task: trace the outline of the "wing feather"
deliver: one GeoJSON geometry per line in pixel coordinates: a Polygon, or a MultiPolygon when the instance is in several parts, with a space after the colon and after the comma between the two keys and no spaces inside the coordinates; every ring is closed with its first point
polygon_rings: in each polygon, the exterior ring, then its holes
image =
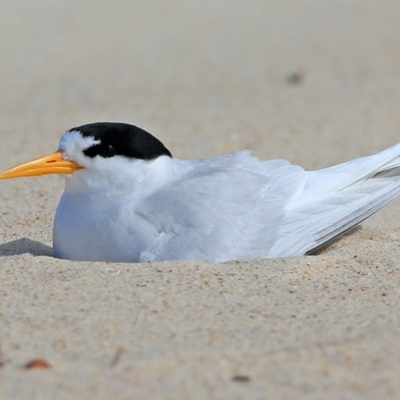
{"type": "Polygon", "coordinates": [[[264,162],[252,157],[245,151],[233,155],[200,161],[191,171],[147,199],[142,205],[140,212],[143,218],[152,220],[159,230],[160,234],[141,256],[141,261],[169,259],[193,259],[220,262],[232,259],[254,257],[268,257],[269,251],[277,239],[277,229],[284,217],[286,203],[300,192],[304,182],[304,170],[300,167],[294,166],[283,160],[264,162]],[[150,210],[159,210],[156,218],[151,218],[150,210]]]}
{"type": "Polygon", "coordinates": [[[155,226],[159,233],[155,240],[141,255],[141,261],[176,259],[192,259],[219,262],[240,258],[259,257],[279,257],[303,255],[342,234],[380,209],[400,194],[400,144],[375,155],[361,158],[329,168],[308,172],[283,160],[262,162],[245,152],[217,158],[197,161],[190,169],[138,206],[138,214],[155,226]]]}

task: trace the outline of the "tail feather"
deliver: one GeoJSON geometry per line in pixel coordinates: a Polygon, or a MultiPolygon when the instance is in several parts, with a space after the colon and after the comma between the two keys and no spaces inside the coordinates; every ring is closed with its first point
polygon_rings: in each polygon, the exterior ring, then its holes
{"type": "Polygon", "coordinates": [[[400,195],[400,144],[399,144],[375,155],[354,160],[337,166],[316,171],[308,172],[309,176],[303,190],[295,201],[291,202],[287,209],[286,218],[280,230],[278,239],[270,253],[271,257],[302,255],[322,246],[343,234],[379,210],[400,195]]]}
{"type": "MultiPolygon", "coordinates": [[[[312,251],[324,245],[340,236],[374,214],[393,200],[400,195],[400,177],[397,185],[385,185],[385,187],[375,193],[368,192],[364,194],[370,198],[367,204],[363,198],[344,209],[342,218],[338,218],[336,222],[330,226],[315,232],[315,243],[313,247],[306,252],[312,251]]],[[[327,219],[326,223],[329,223],[329,219],[327,219]]]]}

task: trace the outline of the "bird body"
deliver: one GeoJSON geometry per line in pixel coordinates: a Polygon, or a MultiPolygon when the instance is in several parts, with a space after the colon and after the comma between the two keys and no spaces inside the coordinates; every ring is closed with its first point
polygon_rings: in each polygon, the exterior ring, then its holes
{"type": "MultiPolygon", "coordinates": [[[[50,169],[60,162],[65,169],[68,161],[73,169],[69,172],[61,172],[65,178],[65,189],[55,215],[53,235],[53,250],[56,257],[74,260],[125,262],[157,261],[182,259],[215,262],[258,257],[286,257],[303,255],[339,236],[377,211],[400,194],[400,144],[374,155],[360,158],[332,167],[314,171],[307,171],[284,160],[260,161],[245,151],[218,157],[198,160],[184,160],[172,158],[171,153],[153,136],[131,125],[111,123],[97,123],[71,129],[62,136],[58,152],[62,160],[49,163],[50,169]]],[[[3,172],[0,179],[26,175],[27,163],[23,165],[25,175],[21,175],[19,167],[3,172]]]]}
{"type": "MultiPolygon", "coordinates": [[[[217,158],[194,161],[172,159],[164,155],[145,165],[146,172],[140,173],[140,166],[132,164],[130,186],[122,183],[119,190],[106,191],[112,177],[96,177],[96,188],[80,187],[80,193],[76,189],[76,178],[66,177],[66,188],[57,210],[54,227],[54,249],[56,257],[67,258],[70,248],[81,249],[78,258],[87,260],[94,256],[111,261],[147,261],[177,259],[211,260],[218,262],[230,259],[257,256],[267,257],[275,238],[274,232],[284,200],[285,190],[278,188],[287,180],[295,179],[301,169],[281,161],[263,163],[244,152],[217,158]],[[138,173],[139,179],[133,174],[138,173]]],[[[295,192],[295,186],[290,186],[289,192],[295,192]]],[[[134,163],[144,164],[142,160],[134,163]]]]}

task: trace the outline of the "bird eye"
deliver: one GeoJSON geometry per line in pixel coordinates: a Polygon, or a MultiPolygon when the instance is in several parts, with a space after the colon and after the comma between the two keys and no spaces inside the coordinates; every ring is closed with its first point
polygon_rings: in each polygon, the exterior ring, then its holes
{"type": "Polygon", "coordinates": [[[106,157],[113,157],[115,154],[115,150],[113,146],[111,145],[107,145],[103,156],[106,157]]]}
{"type": "Polygon", "coordinates": [[[105,158],[110,158],[116,155],[115,147],[109,144],[96,144],[83,151],[84,154],[89,157],[94,158],[94,157],[99,156],[105,158]]]}

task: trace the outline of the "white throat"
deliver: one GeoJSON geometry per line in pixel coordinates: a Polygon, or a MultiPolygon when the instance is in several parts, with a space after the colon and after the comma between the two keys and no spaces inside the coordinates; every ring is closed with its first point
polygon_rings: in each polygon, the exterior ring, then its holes
{"type": "Polygon", "coordinates": [[[119,156],[115,156],[111,158],[103,158],[98,156],[91,159],[85,158],[85,168],[76,172],[72,175],[65,175],[65,192],[71,194],[78,194],[91,196],[110,196],[125,193],[140,193],[141,196],[151,193],[159,188],[171,179],[174,174],[173,159],[167,156],[162,156],[152,160],[147,160],[129,159],[119,156]]]}

